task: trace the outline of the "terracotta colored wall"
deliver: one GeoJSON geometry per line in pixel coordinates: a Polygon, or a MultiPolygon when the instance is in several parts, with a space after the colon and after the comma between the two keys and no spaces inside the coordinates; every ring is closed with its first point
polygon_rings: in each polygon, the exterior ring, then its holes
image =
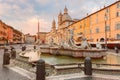
{"type": "MultiPolygon", "coordinates": [[[[77,34],[82,33],[83,33],[83,37],[84,37],[91,41],[96,42],[98,40],[100,41],[101,38],[104,38],[105,39],[105,26],[111,26],[110,27],[110,31],[108,31],[106,32],[107,34],[107,38],[109,38],[109,41],[113,41],[110,39],[114,39],[114,42],[116,38],[116,34],[120,34],[120,30],[115,30],[115,27],[118,22],[120,23],[120,16],[118,17],[116,17],[117,10],[118,11],[120,11],[120,7],[118,10],[117,5],[119,3],[120,5],[120,1],[118,1],[118,3],[115,3],[108,7],[105,7],[105,8],[98,11],[94,13],[89,15],[82,19],[74,23],[67,27],[67,29],[74,29],[74,39],[77,40],[78,36],[77,34]],[[98,27],[99,31],[97,34],[96,30],[98,27]],[[107,20],[105,17],[105,13],[108,18],[107,20]],[[106,21],[106,25],[105,24],[106,21]]],[[[54,34],[54,35],[58,36],[60,35],[59,33],[63,33],[61,34],[66,36],[64,37],[63,35],[63,38],[68,37],[64,34],[66,34],[66,31],[64,30],[60,30],[57,32],[59,32],[58,34],[54,34]]],[[[59,40],[55,40],[59,42],[61,40],[58,38],[55,38],[59,40]]],[[[51,32],[49,36],[52,37],[54,37],[51,35],[53,35],[51,32]]]]}
{"type": "Polygon", "coordinates": [[[5,40],[7,37],[7,28],[5,24],[1,21],[0,22],[0,36],[1,40],[0,38],[0,44],[4,44],[6,41],[5,40]],[[3,40],[3,38],[4,38],[4,39],[3,40]]]}
{"type": "Polygon", "coordinates": [[[9,42],[13,42],[13,29],[9,27],[8,27],[7,31],[8,29],[7,34],[9,42]]]}

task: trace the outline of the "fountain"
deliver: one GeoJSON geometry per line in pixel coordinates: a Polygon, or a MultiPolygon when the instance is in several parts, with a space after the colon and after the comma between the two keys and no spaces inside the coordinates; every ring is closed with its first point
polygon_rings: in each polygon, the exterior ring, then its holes
{"type": "MultiPolygon", "coordinates": [[[[83,63],[84,65],[83,61],[78,60],[74,60],[76,59],[80,59],[82,58],[77,58],[71,59],[69,59],[74,57],[70,57],[68,58],[68,55],[66,54],[67,55],[67,56],[62,56],[58,62],[54,62],[61,56],[57,56],[52,55],[48,57],[50,58],[49,61],[47,56],[42,56],[45,55],[51,55],[49,54],[42,54],[41,51],[35,49],[31,50],[33,49],[29,50],[28,50],[20,52],[19,56],[26,59],[24,60],[27,60],[28,64],[30,63],[34,63],[38,61],[40,59],[46,60],[45,61],[45,66],[46,72],[46,76],[51,76],[52,74],[52,76],[56,75],[57,77],[57,75],[66,74],[71,74],[78,73],[82,75],[82,77],[76,78],[75,77],[66,79],[64,80],[73,80],[71,79],[76,80],[83,79],[87,79],[87,78],[92,80],[93,79],[102,79],[104,80],[104,78],[102,78],[98,76],[97,77],[95,76],[90,76],[92,77],[85,76],[83,73],[85,65],[84,67],[83,63]],[[51,59],[53,62],[49,63],[50,61],[51,59]],[[54,59],[52,58],[51,57],[51,56],[54,57],[54,59]],[[70,62],[65,61],[67,60],[70,62]],[[57,57],[57,59],[55,58],[56,57],[57,57]]],[[[94,63],[92,63],[93,67],[92,66],[93,73],[97,74],[97,73],[101,74],[106,73],[103,75],[110,74],[112,74],[110,73],[111,71],[113,76],[114,73],[115,74],[119,75],[120,74],[120,70],[119,69],[120,65],[116,65],[102,64],[98,64],[93,62],[95,61],[91,61],[94,63]],[[113,69],[114,68],[112,66],[116,66],[119,68],[115,69],[117,68],[113,69]],[[112,69],[110,69],[110,67],[112,67],[112,69]],[[109,66],[110,66],[109,68],[108,67],[109,66]]],[[[67,50],[69,53],[69,50],[72,51],[73,51],[71,47],[71,50],[69,49],[65,48],[55,48],[53,47],[55,46],[49,48],[50,52],[51,51],[53,50],[50,48],[57,49],[54,51],[59,51],[59,52],[61,51],[61,53],[65,53],[66,50],[66,53],[67,53],[67,50]],[[62,49],[64,50],[65,49],[65,51],[62,52],[62,49]]],[[[23,68],[24,68],[35,73],[36,68],[31,67],[31,65],[27,65],[26,63],[22,62],[23,68]],[[24,67],[26,64],[26,68],[24,67]]],[[[83,50],[90,50],[88,49],[80,49],[82,53],[83,50]]],[[[111,61],[112,60],[106,59],[110,61],[110,63],[112,63],[111,61]]],[[[78,50],[76,49],[74,48],[74,50],[78,50]]],[[[59,53],[59,54],[60,55],[62,54],[59,53]]],[[[107,80],[109,80],[109,79],[105,79],[107,80]]],[[[113,80],[115,79],[110,79],[112,80],[113,80]]],[[[23,58],[22,60],[24,61],[23,58]]],[[[101,63],[99,60],[98,61],[101,63]]],[[[69,56],[71,56],[70,54],[69,56]]],[[[87,62],[86,64],[88,64],[87,62]]],[[[93,59],[93,56],[92,57],[93,59]]],[[[21,67],[21,64],[20,65],[21,67]]]]}
{"type": "MultiPolygon", "coordinates": [[[[28,64],[31,63],[35,63],[40,59],[46,60],[45,61],[46,76],[51,76],[49,77],[56,75],[56,76],[59,75],[67,74],[71,75],[72,74],[78,73],[83,76],[80,77],[80,76],[76,78],[77,77],[68,77],[65,79],[63,80],[72,80],[89,79],[102,79],[107,78],[104,80],[110,80],[109,78],[103,77],[101,78],[99,75],[95,76],[94,73],[96,74],[98,74],[96,73],[105,75],[108,74],[109,74],[111,75],[110,71],[111,73],[112,71],[112,75],[119,75],[120,74],[120,70],[119,69],[120,65],[109,64],[103,63],[105,64],[101,64],[104,60],[100,61],[99,59],[95,59],[95,62],[98,60],[100,62],[95,64],[93,60],[91,66],[94,66],[89,70],[92,70],[93,74],[91,74],[91,72],[89,76],[84,76],[86,75],[82,73],[85,69],[85,68],[83,61],[79,60],[74,60],[76,59],[82,59],[81,57],[82,57],[100,58],[106,55],[108,53],[104,53],[107,51],[103,49],[101,49],[101,44],[100,46],[99,42],[96,49],[92,48],[85,38],[84,37],[80,47],[76,45],[75,44],[73,40],[73,35],[72,30],[69,30],[70,35],[70,39],[69,37],[68,42],[61,42],[61,45],[56,46],[53,39],[51,39],[51,41],[50,45],[46,45],[40,46],[40,50],[36,50],[35,46],[34,49],[35,50],[28,50],[20,52],[19,56],[23,58],[29,62],[28,64]],[[74,57],[79,57],[81,58],[78,58],[70,59],[74,57]],[[63,55],[61,56],[53,56],[55,55],[63,55]],[[110,67],[114,67],[114,69],[110,69],[110,67]],[[48,55],[50,56],[48,57],[47,55],[48,55]],[[59,58],[60,57],[61,57],[63,58],[59,58]],[[117,69],[115,68],[118,67],[117,69]],[[46,53],[50,53],[48,54],[46,53]],[[57,60],[59,59],[59,61],[57,60]],[[53,55],[50,55],[51,54],[53,55]],[[68,61],[70,62],[67,62],[68,61]],[[103,74],[104,73],[106,74],[103,74]]],[[[28,68],[29,64],[28,66],[27,64],[26,69],[35,73],[36,72],[35,70],[37,69],[33,69],[33,67],[28,68]]],[[[109,59],[106,57],[106,61],[112,63],[111,58],[109,59]]],[[[24,67],[26,63],[22,63],[24,69],[24,67]]],[[[87,67],[88,62],[88,60],[85,64],[87,67]]],[[[87,75],[89,74],[89,71],[88,71],[84,73],[88,74],[87,75]]],[[[86,68],[86,69],[87,70],[89,68],[86,68]]],[[[89,60],[89,58],[86,59],[89,60]]],[[[90,68],[89,65],[88,67],[90,68]]],[[[110,79],[113,80],[115,79],[110,79]]]]}
{"type": "Polygon", "coordinates": [[[106,54],[106,52],[107,50],[101,48],[101,46],[98,42],[97,47],[98,48],[92,48],[90,44],[87,42],[86,38],[83,38],[81,44],[81,46],[77,46],[74,41],[73,38],[74,34],[73,29],[69,30],[68,30],[70,38],[69,36],[68,41],[64,42],[62,41],[60,45],[57,46],[55,45],[54,44],[53,38],[51,41],[49,46],[45,47],[46,46],[41,46],[40,49],[41,49],[41,53],[49,53],[55,55],[62,55],[74,57],[87,57],[88,56],[92,58],[101,58],[105,56],[106,54]]]}
{"type": "Polygon", "coordinates": [[[28,51],[22,51],[19,55],[19,56],[24,58],[27,59],[28,62],[32,63],[38,61],[40,58],[40,53],[41,55],[40,51],[36,50],[32,50],[28,51]]]}

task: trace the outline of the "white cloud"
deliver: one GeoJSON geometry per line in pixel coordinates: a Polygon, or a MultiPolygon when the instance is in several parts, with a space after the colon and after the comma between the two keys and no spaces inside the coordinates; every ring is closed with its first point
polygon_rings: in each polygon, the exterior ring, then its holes
{"type": "Polygon", "coordinates": [[[34,0],[41,5],[46,5],[54,0],[34,0]]]}
{"type": "Polygon", "coordinates": [[[7,11],[12,8],[10,7],[12,6],[10,6],[5,3],[0,3],[0,16],[5,15],[6,15],[7,11]]]}
{"type": "MultiPolygon", "coordinates": [[[[109,0],[109,3],[108,0],[102,0],[104,1],[98,0],[73,0],[75,1],[69,0],[0,0],[0,19],[2,19],[5,23],[10,25],[20,30],[22,29],[23,32],[26,33],[36,34],[37,30],[37,16],[39,16],[40,22],[40,31],[50,31],[51,25],[51,23],[54,17],[57,21],[57,16],[60,10],[63,12],[65,5],[68,7],[69,13],[72,18],[76,18],[79,19],[86,16],[87,13],[89,13],[89,14],[98,10],[100,6],[104,6],[104,4],[114,3],[114,0],[109,0]]],[[[57,25],[57,22],[56,23],[57,25]]]]}
{"type": "MultiPolygon", "coordinates": [[[[23,27],[23,31],[27,33],[30,32],[28,33],[36,34],[38,30],[37,31],[38,27],[38,20],[34,17],[30,19],[23,23],[23,26],[26,26],[25,28],[23,27]]],[[[49,31],[49,22],[47,22],[43,19],[39,19],[39,23],[40,31],[43,31],[41,32],[45,31],[49,31]]]]}
{"type": "MultiPolygon", "coordinates": [[[[21,31],[21,29],[23,33],[24,31],[24,34],[31,33],[32,34],[36,34],[38,30],[38,19],[36,17],[32,17],[27,20],[19,22],[19,21],[14,22],[10,21],[12,22],[9,21],[9,24],[14,25],[12,26],[17,26],[17,29],[21,31]]],[[[43,19],[39,19],[39,23],[40,31],[42,32],[46,31],[44,32],[48,32],[50,30],[50,26],[51,26],[49,22],[47,22],[43,19]]],[[[14,28],[15,28],[16,27],[14,27],[14,28]]]]}

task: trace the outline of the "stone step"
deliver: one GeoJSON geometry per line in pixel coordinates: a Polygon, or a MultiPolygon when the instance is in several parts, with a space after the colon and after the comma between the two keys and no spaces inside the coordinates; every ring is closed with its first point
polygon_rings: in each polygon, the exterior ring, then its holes
{"type": "Polygon", "coordinates": [[[15,66],[16,67],[12,67],[8,68],[20,74],[21,75],[26,77],[31,80],[35,80],[35,74],[28,71],[19,67],[15,66]]]}
{"type": "Polygon", "coordinates": [[[74,68],[78,68],[78,65],[64,65],[60,66],[54,66],[56,70],[57,69],[65,69],[74,68]]]}

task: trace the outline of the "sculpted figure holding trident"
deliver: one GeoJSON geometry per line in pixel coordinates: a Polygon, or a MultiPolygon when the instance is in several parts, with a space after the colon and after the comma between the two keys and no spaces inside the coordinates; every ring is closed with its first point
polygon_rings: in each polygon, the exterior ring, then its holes
{"type": "Polygon", "coordinates": [[[50,41],[50,46],[53,46],[54,44],[53,38],[51,38],[50,41]]]}

